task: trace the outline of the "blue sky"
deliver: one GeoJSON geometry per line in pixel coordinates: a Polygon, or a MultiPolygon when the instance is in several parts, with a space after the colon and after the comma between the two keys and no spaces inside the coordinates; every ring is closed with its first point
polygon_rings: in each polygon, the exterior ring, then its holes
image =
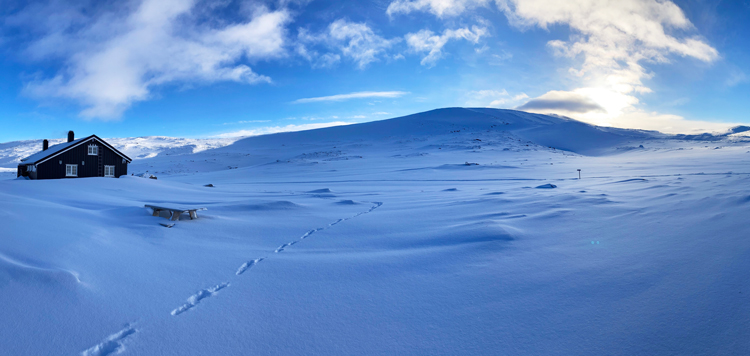
{"type": "Polygon", "coordinates": [[[110,2],[96,1],[0,1],[2,18],[0,77],[0,142],[25,139],[60,137],[70,128],[82,135],[94,133],[104,137],[150,136],[213,137],[254,134],[377,120],[448,106],[473,106],[511,108],[565,115],[596,124],[680,132],[719,130],[733,124],[750,123],[750,48],[746,34],[750,32],[750,1],[568,0],[429,0],[317,1],[143,0],[110,2]]]}

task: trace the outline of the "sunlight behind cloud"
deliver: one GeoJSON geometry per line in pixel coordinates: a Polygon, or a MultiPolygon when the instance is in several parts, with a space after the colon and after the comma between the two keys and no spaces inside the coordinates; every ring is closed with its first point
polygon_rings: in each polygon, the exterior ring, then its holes
{"type": "Polygon", "coordinates": [[[419,11],[429,12],[440,18],[455,17],[475,8],[494,6],[503,12],[512,26],[522,30],[534,28],[548,29],[554,25],[566,25],[573,31],[568,41],[556,39],[548,41],[547,47],[556,56],[578,61],[580,66],[568,68],[569,78],[579,87],[571,90],[552,90],[520,106],[520,110],[567,115],[600,125],[618,125],[628,127],[643,125],[647,117],[653,116],[655,123],[671,122],[669,127],[681,126],[664,119],[665,115],[647,112],[637,107],[639,103],[638,96],[653,92],[643,81],[655,75],[644,67],[644,63],[670,64],[670,56],[690,57],[702,62],[711,63],[719,58],[719,52],[696,34],[689,34],[696,29],[678,6],[671,1],[643,0],[603,0],[599,1],[581,0],[562,1],[550,0],[497,0],[493,2],[480,0],[395,0],[389,6],[386,13],[391,16],[419,11]]]}
{"type": "Polygon", "coordinates": [[[636,107],[638,101],[636,97],[605,88],[581,88],[571,91],[551,91],[539,97],[530,100],[516,109],[541,114],[558,114],[596,125],[638,129],[655,130],[667,133],[690,133],[723,131],[738,124],[722,123],[694,120],[687,120],[680,116],[676,115],[645,111],[636,107]]]}

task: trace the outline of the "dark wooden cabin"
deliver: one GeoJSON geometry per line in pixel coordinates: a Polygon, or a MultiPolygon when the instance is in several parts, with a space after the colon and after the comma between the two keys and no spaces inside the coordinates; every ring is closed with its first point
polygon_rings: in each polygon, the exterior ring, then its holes
{"type": "Polygon", "coordinates": [[[42,151],[21,160],[18,166],[17,177],[24,176],[33,179],[50,179],[96,177],[109,177],[118,178],[123,175],[127,175],[127,166],[132,160],[100,138],[94,135],[75,140],[73,131],[69,131],[67,142],[49,147],[47,139],[43,141],[42,151]]]}

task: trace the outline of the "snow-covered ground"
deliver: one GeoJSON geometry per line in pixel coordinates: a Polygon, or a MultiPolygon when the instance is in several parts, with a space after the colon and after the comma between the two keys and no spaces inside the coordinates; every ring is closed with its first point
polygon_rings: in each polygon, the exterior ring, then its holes
{"type": "Polygon", "coordinates": [[[0,180],[0,305],[0,349],[7,355],[311,355],[471,354],[476,355],[743,355],[750,350],[750,179],[750,142],[736,136],[676,137],[650,132],[599,128],[566,119],[501,110],[455,108],[372,123],[247,138],[219,148],[183,155],[162,155],[134,161],[129,170],[157,174],[158,180],[133,177],[38,181],[0,180]],[[142,205],[149,203],[205,207],[198,220],[182,220],[168,229],[142,205]]]}

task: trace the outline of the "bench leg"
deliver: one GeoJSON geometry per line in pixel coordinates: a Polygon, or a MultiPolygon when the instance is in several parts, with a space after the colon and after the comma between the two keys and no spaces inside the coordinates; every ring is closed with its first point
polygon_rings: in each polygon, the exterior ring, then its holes
{"type": "Polygon", "coordinates": [[[152,209],[153,211],[152,216],[157,217],[155,216],[159,216],[160,212],[160,210],[156,209],[152,209]]]}
{"type": "Polygon", "coordinates": [[[173,211],[171,220],[174,221],[178,221],[182,213],[183,212],[174,212],[173,211]]]}
{"type": "Polygon", "coordinates": [[[195,211],[191,211],[189,212],[191,221],[192,219],[196,219],[198,218],[197,216],[197,212],[195,211]]]}

